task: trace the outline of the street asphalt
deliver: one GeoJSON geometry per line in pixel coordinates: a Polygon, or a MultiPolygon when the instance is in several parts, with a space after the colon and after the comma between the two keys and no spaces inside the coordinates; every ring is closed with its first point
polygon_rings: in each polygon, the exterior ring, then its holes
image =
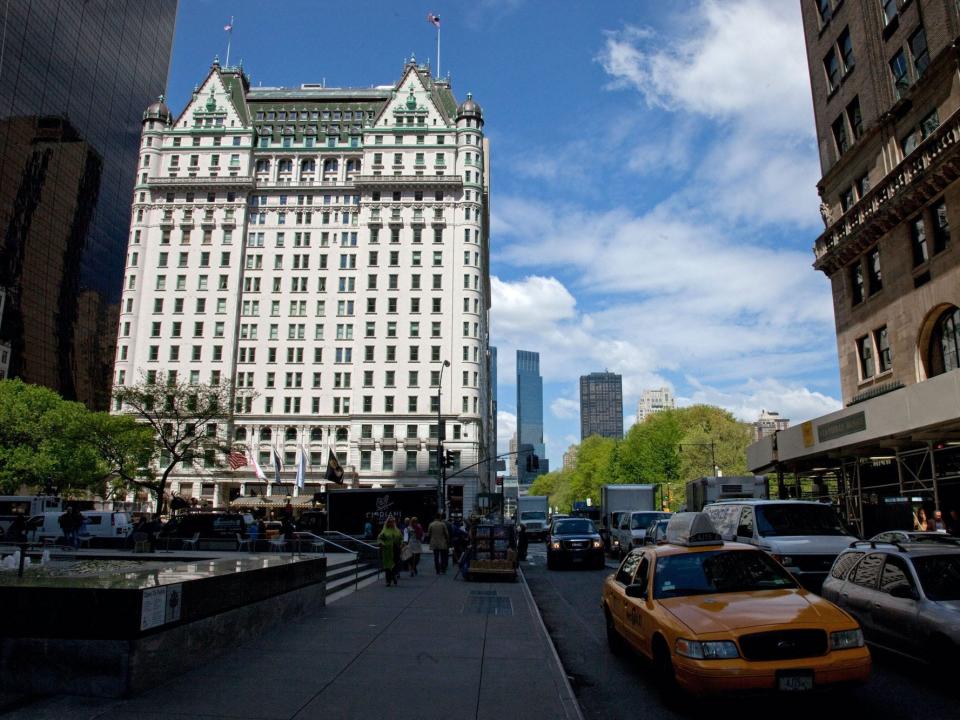
{"type": "Polygon", "coordinates": [[[0,717],[12,719],[147,720],[198,718],[242,718],[250,720],[369,720],[373,718],[424,720],[439,718],[577,720],[582,715],[525,582],[466,582],[454,576],[454,568],[437,577],[426,554],[418,577],[401,576],[398,587],[385,587],[381,580],[327,605],[320,613],[277,627],[265,636],[245,644],[196,671],[189,672],[139,696],[117,701],[67,696],[22,699],[0,717]]]}

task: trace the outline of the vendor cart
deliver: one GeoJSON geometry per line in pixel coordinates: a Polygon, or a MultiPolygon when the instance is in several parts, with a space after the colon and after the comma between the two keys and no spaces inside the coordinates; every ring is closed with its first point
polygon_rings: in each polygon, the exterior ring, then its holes
{"type": "Polygon", "coordinates": [[[515,526],[511,524],[484,523],[475,526],[470,530],[471,544],[465,576],[469,579],[483,579],[497,576],[517,580],[517,563],[515,526]]]}

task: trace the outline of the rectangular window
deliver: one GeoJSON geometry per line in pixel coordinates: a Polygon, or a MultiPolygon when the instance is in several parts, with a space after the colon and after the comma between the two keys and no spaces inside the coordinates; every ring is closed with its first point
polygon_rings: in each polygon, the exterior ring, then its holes
{"type": "Polygon", "coordinates": [[[879,248],[874,248],[867,256],[868,288],[869,293],[872,295],[882,289],[882,275],[880,263],[880,253],[879,248]]]}
{"type": "Polygon", "coordinates": [[[883,373],[891,369],[892,363],[887,327],[884,326],[875,331],[876,340],[877,354],[879,368],[879,372],[883,373]]]}
{"type": "Polygon", "coordinates": [[[817,0],[817,4],[820,20],[821,27],[827,24],[832,18],[832,9],[831,0],[817,0]]]}
{"type": "Polygon", "coordinates": [[[931,208],[931,210],[934,232],[934,253],[936,254],[945,250],[949,242],[950,236],[950,229],[945,201],[941,200],[931,208]]]}
{"type": "Polygon", "coordinates": [[[902,49],[900,49],[889,62],[894,88],[894,96],[899,100],[908,89],[910,84],[906,59],[902,49]]]}
{"type": "Polygon", "coordinates": [[[417,451],[411,450],[406,451],[406,465],[405,469],[409,472],[415,472],[417,469],[417,451]]]}
{"type": "Polygon", "coordinates": [[[920,26],[909,39],[909,45],[915,71],[917,78],[921,77],[930,63],[929,53],[924,28],[920,26]]]}
{"type": "Polygon", "coordinates": [[[922,217],[916,217],[910,224],[912,254],[914,267],[921,265],[929,260],[929,253],[926,238],[924,220],[922,217]]]}
{"type": "Polygon", "coordinates": [[[847,105],[846,112],[847,117],[854,141],[860,138],[863,133],[863,123],[860,105],[858,97],[854,97],[854,99],[847,105]]]}
{"type": "Polygon", "coordinates": [[[840,51],[844,68],[844,74],[849,72],[855,67],[855,60],[850,33],[847,27],[841,33],[837,41],[837,45],[840,51]]]}
{"type": "Polygon", "coordinates": [[[838,155],[842,155],[848,149],[849,145],[847,133],[846,120],[842,114],[836,118],[831,127],[838,155]]]}
{"type": "Polygon", "coordinates": [[[394,467],[394,451],[383,451],[383,459],[382,466],[383,471],[392,471],[394,467]]]}
{"type": "Polygon", "coordinates": [[[853,305],[857,305],[864,301],[864,282],[862,266],[859,260],[850,267],[851,295],[853,305]]]}
{"type": "Polygon", "coordinates": [[[823,60],[823,64],[827,82],[828,93],[832,93],[839,85],[840,79],[840,66],[836,50],[832,47],[823,60]]]}
{"type": "Polygon", "coordinates": [[[870,336],[863,336],[857,340],[857,348],[861,374],[861,379],[866,380],[874,376],[875,371],[872,342],[870,336]]]}

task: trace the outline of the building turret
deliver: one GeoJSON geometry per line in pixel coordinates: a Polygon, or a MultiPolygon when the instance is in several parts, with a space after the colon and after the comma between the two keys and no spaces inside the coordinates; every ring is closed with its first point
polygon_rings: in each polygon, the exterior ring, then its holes
{"type": "Polygon", "coordinates": [[[457,115],[458,125],[461,120],[468,119],[475,119],[477,123],[476,127],[482,128],[483,124],[483,117],[482,108],[473,99],[471,93],[468,93],[465,101],[458,107],[457,115]]]}
{"type": "Polygon", "coordinates": [[[144,112],[142,118],[144,122],[159,120],[162,125],[169,125],[172,121],[172,115],[170,109],[165,103],[164,95],[160,95],[157,101],[151,104],[144,112]]]}

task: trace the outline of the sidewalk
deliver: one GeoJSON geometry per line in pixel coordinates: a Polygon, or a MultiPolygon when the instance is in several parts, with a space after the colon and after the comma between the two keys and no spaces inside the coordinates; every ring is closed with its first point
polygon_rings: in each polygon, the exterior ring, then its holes
{"type": "Polygon", "coordinates": [[[438,578],[425,554],[419,577],[402,576],[397,587],[387,588],[379,581],[328,605],[323,612],[281,627],[196,671],[190,672],[133,699],[117,701],[72,697],[41,698],[1,717],[38,719],[69,717],[73,720],[158,720],[162,718],[210,718],[362,720],[378,717],[417,720],[444,718],[503,720],[508,718],[576,720],[582,716],[524,581],[484,583],[453,580],[454,567],[438,578]]]}

